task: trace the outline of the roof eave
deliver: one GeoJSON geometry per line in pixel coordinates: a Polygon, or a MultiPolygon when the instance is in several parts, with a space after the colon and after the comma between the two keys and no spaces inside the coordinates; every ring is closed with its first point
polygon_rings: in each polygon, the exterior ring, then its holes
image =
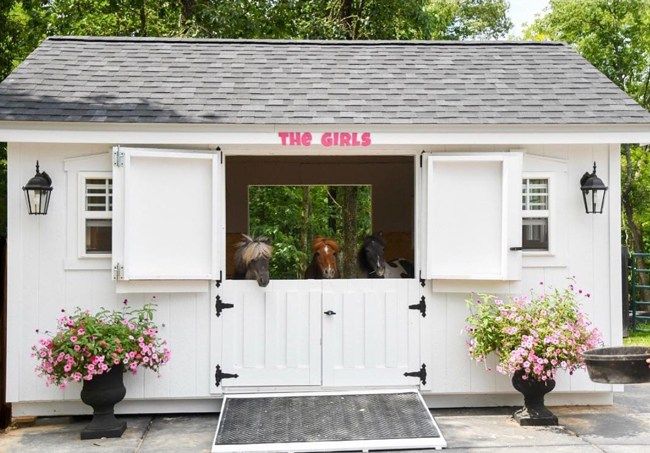
{"type": "Polygon", "coordinates": [[[152,123],[57,122],[0,121],[0,141],[15,142],[63,143],[150,144],[213,144],[221,146],[230,145],[278,145],[278,131],[367,131],[372,133],[375,145],[421,146],[441,144],[539,144],[562,143],[650,143],[650,123],[627,124],[420,124],[225,124],[152,123]]]}

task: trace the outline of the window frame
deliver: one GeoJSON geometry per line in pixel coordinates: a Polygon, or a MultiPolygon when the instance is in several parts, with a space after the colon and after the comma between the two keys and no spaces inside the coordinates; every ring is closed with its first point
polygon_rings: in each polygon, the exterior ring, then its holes
{"type": "MultiPolygon", "coordinates": [[[[550,172],[536,172],[524,171],[522,174],[522,195],[523,197],[524,180],[537,179],[543,179],[547,180],[547,210],[524,210],[522,205],[522,225],[525,218],[546,218],[548,222],[547,224],[548,236],[548,249],[522,249],[523,256],[555,256],[555,239],[556,233],[554,229],[555,224],[554,205],[554,174],[550,172]]],[[[523,245],[523,236],[522,238],[522,247],[523,245]]],[[[523,227],[522,232],[523,235],[523,227]]]]}
{"type": "Polygon", "coordinates": [[[112,257],[112,252],[108,253],[88,253],[86,250],[86,220],[91,219],[111,220],[111,227],[112,229],[113,210],[107,211],[86,211],[86,181],[89,179],[107,179],[111,180],[111,188],[112,186],[113,176],[111,171],[79,171],[77,183],[78,204],[78,214],[77,212],[78,226],[77,234],[78,242],[78,258],[83,259],[104,259],[112,257]]]}

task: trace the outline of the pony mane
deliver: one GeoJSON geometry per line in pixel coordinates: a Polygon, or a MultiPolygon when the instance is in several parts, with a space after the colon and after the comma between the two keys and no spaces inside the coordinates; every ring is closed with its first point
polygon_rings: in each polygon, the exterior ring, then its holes
{"type": "Polygon", "coordinates": [[[269,242],[268,238],[262,236],[255,238],[253,238],[247,235],[243,235],[243,240],[236,244],[237,250],[236,255],[236,259],[241,261],[242,266],[248,266],[249,263],[260,258],[270,259],[273,249],[269,242]]]}
{"type": "Polygon", "coordinates": [[[339,252],[340,248],[337,242],[331,238],[327,238],[320,236],[316,236],[313,241],[312,245],[312,249],[315,254],[318,250],[327,246],[333,249],[335,253],[339,252]]]}

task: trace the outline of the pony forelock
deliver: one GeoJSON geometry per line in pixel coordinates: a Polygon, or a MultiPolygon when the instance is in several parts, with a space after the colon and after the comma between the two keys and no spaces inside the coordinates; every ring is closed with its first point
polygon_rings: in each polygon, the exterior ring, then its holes
{"type": "Polygon", "coordinates": [[[257,259],[263,258],[266,259],[270,259],[272,254],[273,248],[270,244],[268,238],[264,237],[251,238],[250,236],[244,235],[244,239],[237,244],[237,257],[241,259],[242,264],[246,266],[251,262],[257,259]]]}
{"type": "Polygon", "coordinates": [[[339,252],[340,248],[339,244],[333,239],[327,238],[320,236],[314,238],[312,243],[312,247],[313,253],[325,247],[329,247],[334,250],[335,253],[339,252]]]}

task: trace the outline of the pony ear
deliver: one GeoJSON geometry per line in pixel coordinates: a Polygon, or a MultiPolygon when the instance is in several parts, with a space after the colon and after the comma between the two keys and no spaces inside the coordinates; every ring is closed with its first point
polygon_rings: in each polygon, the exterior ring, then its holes
{"type": "Polygon", "coordinates": [[[246,234],[242,234],[243,241],[246,243],[248,243],[253,242],[253,238],[250,236],[246,234]]]}
{"type": "Polygon", "coordinates": [[[271,239],[267,237],[263,236],[257,238],[257,241],[260,242],[264,243],[270,246],[273,244],[272,239],[271,239]]]}

